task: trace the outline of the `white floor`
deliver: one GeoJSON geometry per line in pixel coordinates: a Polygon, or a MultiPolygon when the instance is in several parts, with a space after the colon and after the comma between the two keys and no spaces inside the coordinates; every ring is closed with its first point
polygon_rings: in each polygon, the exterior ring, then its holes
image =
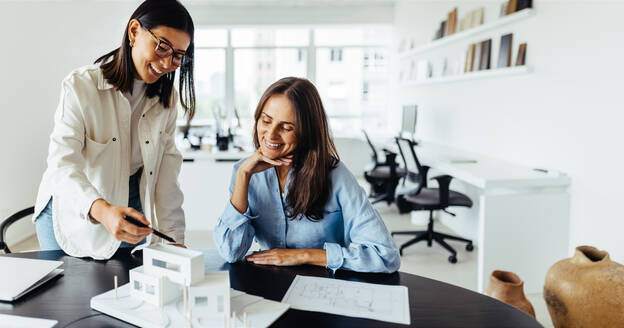
{"type": "MultiPolygon", "coordinates": [[[[442,281],[476,291],[476,275],[477,256],[476,249],[472,252],[467,252],[462,243],[449,242],[458,252],[458,262],[454,264],[449,263],[447,259],[449,254],[446,250],[435,244],[431,248],[427,247],[425,242],[421,242],[405,249],[400,271],[418,275],[442,281]]],[[[426,226],[416,226],[411,224],[409,215],[399,215],[394,205],[388,206],[384,203],[375,205],[390,231],[411,230],[425,230],[426,226]]],[[[213,248],[212,231],[187,231],[186,238],[186,244],[193,248],[213,248]]],[[[538,322],[548,328],[553,326],[541,293],[527,295],[535,310],[538,322]]],[[[14,252],[38,250],[39,246],[35,236],[13,247],[14,252]]],[[[453,232],[436,221],[435,226],[436,231],[447,232],[453,234],[453,232]]],[[[395,240],[398,246],[408,240],[410,236],[396,236],[395,240]]]]}

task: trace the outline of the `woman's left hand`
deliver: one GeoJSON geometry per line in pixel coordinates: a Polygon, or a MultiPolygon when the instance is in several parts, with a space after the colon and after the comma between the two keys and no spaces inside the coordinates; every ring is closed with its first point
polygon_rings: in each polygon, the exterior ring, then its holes
{"type": "Polygon", "coordinates": [[[246,256],[247,261],[257,264],[283,266],[292,266],[304,264],[309,264],[321,266],[325,266],[327,262],[326,257],[326,253],[324,249],[290,249],[276,248],[270,250],[262,251],[246,256]]]}
{"type": "Polygon", "coordinates": [[[271,265],[284,266],[293,266],[307,263],[306,262],[306,257],[305,250],[299,249],[286,249],[278,248],[259,252],[247,256],[246,261],[252,262],[256,264],[271,265]]]}

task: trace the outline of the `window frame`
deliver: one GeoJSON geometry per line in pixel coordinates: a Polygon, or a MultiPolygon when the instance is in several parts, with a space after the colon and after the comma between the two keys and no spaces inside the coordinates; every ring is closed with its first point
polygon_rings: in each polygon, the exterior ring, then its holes
{"type": "MultiPolygon", "coordinates": [[[[225,50],[225,88],[224,107],[227,121],[234,117],[235,97],[235,87],[234,70],[235,72],[234,58],[236,50],[247,49],[257,50],[264,49],[306,49],[307,53],[306,72],[306,76],[312,83],[316,83],[317,65],[316,55],[318,49],[339,49],[340,53],[346,48],[373,49],[387,49],[390,54],[391,44],[361,44],[339,45],[317,45],[315,42],[315,27],[308,28],[309,37],[307,46],[298,45],[296,46],[283,45],[277,46],[233,46],[232,41],[232,29],[237,27],[223,27],[227,32],[227,44],[224,46],[195,46],[196,50],[225,50]]],[[[212,125],[216,124],[214,118],[208,118],[206,119],[194,119],[192,125],[212,125]]],[[[328,119],[355,118],[364,118],[360,115],[328,115],[328,119]]],[[[177,122],[179,126],[186,125],[186,120],[180,116],[177,122]]]]}

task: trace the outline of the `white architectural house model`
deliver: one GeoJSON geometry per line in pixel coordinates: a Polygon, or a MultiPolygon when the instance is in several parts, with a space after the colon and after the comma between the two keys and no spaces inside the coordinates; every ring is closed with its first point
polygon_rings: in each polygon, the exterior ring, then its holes
{"type": "Polygon", "coordinates": [[[115,289],[91,298],[91,308],[130,323],[143,327],[267,327],[288,309],[288,305],[230,289],[229,271],[204,272],[204,254],[198,251],[162,244],[155,244],[143,249],[143,265],[130,270],[130,282],[118,288],[115,278],[115,289]]]}

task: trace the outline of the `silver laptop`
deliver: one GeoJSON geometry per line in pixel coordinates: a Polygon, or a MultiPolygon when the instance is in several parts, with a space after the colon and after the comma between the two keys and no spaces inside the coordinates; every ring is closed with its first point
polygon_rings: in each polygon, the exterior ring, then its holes
{"type": "Polygon", "coordinates": [[[58,268],[64,263],[61,261],[55,261],[32,259],[19,258],[15,257],[0,256],[0,300],[12,302],[51,279],[63,273],[64,269],[58,268]]]}

